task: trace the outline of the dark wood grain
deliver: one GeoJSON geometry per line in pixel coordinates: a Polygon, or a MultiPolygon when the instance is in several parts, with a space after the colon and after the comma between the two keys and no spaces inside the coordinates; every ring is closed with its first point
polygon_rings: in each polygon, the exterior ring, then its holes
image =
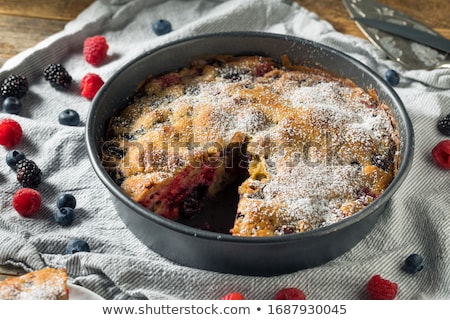
{"type": "MultiPolygon", "coordinates": [[[[446,0],[378,0],[381,3],[403,12],[430,27],[444,36],[450,39],[450,21],[449,17],[450,9],[450,1],[446,0]]],[[[343,4],[342,0],[296,0],[296,2],[309,10],[317,13],[321,18],[330,22],[336,30],[343,33],[350,34],[360,37],[365,37],[362,33],[350,18],[343,4]]]]}
{"type": "Polygon", "coordinates": [[[75,19],[81,12],[94,2],[93,0],[43,0],[39,1],[11,0],[0,0],[0,67],[9,58],[27,49],[32,47],[49,36],[62,30],[68,21],[75,19]]]}
{"type": "Polygon", "coordinates": [[[25,0],[0,0],[0,14],[5,15],[25,17],[33,17],[43,19],[68,21],[73,19],[83,10],[93,3],[93,0],[41,0],[37,1],[25,0]]]}
{"type": "Polygon", "coordinates": [[[0,65],[2,65],[6,60],[20,52],[25,50],[33,46],[46,38],[50,35],[62,30],[66,22],[59,20],[50,20],[46,19],[4,15],[0,15],[0,65]]]}

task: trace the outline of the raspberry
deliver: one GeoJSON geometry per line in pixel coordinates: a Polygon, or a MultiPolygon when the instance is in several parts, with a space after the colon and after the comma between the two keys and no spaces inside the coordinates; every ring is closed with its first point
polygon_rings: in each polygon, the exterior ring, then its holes
{"type": "Polygon", "coordinates": [[[231,292],[221,298],[220,300],[246,300],[244,296],[241,293],[237,292],[231,292]]]}
{"type": "Polygon", "coordinates": [[[396,297],[398,290],[398,285],[395,283],[383,278],[379,275],[375,275],[367,282],[367,287],[368,295],[370,300],[392,300],[396,297]]]}
{"type": "Polygon", "coordinates": [[[72,78],[65,68],[60,64],[50,64],[45,68],[43,73],[45,80],[49,81],[50,85],[56,89],[62,91],[66,90],[71,86],[72,78]]]}
{"type": "Polygon", "coordinates": [[[21,126],[18,122],[9,118],[0,120],[0,145],[2,145],[9,149],[13,147],[21,141],[23,133],[21,126]]]}
{"type": "Polygon", "coordinates": [[[440,142],[432,149],[432,157],[436,164],[442,168],[445,169],[450,169],[450,140],[444,140],[440,142]]]}
{"type": "Polygon", "coordinates": [[[20,182],[23,187],[28,188],[36,188],[41,182],[41,175],[42,175],[41,171],[34,161],[25,158],[17,162],[16,167],[17,176],[17,180],[20,182]]]}
{"type": "Polygon", "coordinates": [[[277,300],[306,300],[306,296],[303,291],[297,288],[283,288],[278,291],[275,295],[274,299],[277,300]]]}
{"type": "Polygon", "coordinates": [[[81,90],[81,94],[82,96],[87,98],[88,99],[93,99],[95,95],[102,86],[104,82],[100,76],[96,74],[92,73],[87,73],[82,79],[80,85],[81,90]]]}
{"type": "Polygon", "coordinates": [[[181,83],[181,79],[178,73],[169,73],[159,77],[157,80],[158,83],[162,89],[181,83]]]}
{"type": "Polygon", "coordinates": [[[85,39],[84,43],[83,52],[85,59],[88,63],[92,65],[97,66],[106,58],[108,49],[109,47],[104,36],[97,35],[85,39]]]}
{"type": "Polygon", "coordinates": [[[272,70],[272,65],[267,61],[263,61],[261,62],[255,66],[255,71],[254,71],[256,76],[259,77],[264,75],[272,70]]]}
{"type": "Polygon", "coordinates": [[[39,192],[33,189],[29,188],[22,188],[15,193],[13,197],[12,204],[14,208],[21,216],[26,217],[30,217],[37,213],[40,209],[41,205],[41,196],[39,192]]]}
{"type": "Polygon", "coordinates": [[[28,81],[26,77],[19,75],[17,75],[13,74],[4,79],[0,88],[0,92],[2,97],[4,98],[11,97],[21,98],[26,95],[26,94],[28,90],[28,81]]]}

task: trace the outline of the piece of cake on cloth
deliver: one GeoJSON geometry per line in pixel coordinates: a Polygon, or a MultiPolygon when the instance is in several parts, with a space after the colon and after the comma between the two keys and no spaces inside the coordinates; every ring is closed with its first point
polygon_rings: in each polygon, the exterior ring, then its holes
{"type": "Polygon", "coordinates": [[[0,282],[0,299],[5,300],[68,300],[69,292],[67,285],[67,274],[65,268],[55,268],[47,267],[45,268],[29,272],[20,276],[12,277],[6,279],[0,282]]]}

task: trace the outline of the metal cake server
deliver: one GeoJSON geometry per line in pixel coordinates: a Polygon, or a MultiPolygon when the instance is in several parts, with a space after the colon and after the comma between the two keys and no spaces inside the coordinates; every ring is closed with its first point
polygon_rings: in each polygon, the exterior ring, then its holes
{"type": "Polygon", "coordinates": [[[403,13],[395,10],[374,0],[342,0],[345,6],[350,15],[361,30],[375,46],[385,51],[390,58],[400,63],[407,69],[419,69],[450,68],[450,56],[446,49],[448,40],[433,30],[403,13]],[[392,24],[400,26],[392,31],[392,24]],[[431,41],[425,37],[430,34],[431,41]],[[417,32],[410,32],[417,29],[417,32]]]}

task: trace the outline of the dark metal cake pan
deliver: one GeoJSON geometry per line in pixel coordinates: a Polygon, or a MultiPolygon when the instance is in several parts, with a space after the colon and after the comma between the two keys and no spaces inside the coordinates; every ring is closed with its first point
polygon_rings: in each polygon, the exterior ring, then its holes
{"type": "Polygon", "coordinates": [[[131,231],[147,246],[164,257],[181,265],[218,272],[248,275],[270,276],[288,273],[307,268],[315,267],[334,259],[351,249],[371,231],[384,211],[392,196],[403,182],[412,164],[414,145],[414,137],[411,122],[401,100],[392,88],[371,69],[345,54],[329,47],[297,37],[255,32],[235,32],[203,35],[176,41],[149,51],[141,55],[124,66],[106,82],[93,101],[86,123],[86,140],[88,153],[94,169],[99,178],[110,192],[118,214],[131,231]],[[249,54],[269,56],[278,61],[283,54],[288,55],[292,63],[324,68],[336,75],[351,79],[360,87],[375,89],[380,99],[392,108],[400,133],[400,161],[398,173],[392,182],[382,195],[361,211],[340,222],[314,230],[302,233],[268,237],[237,237],[227,234],[202,230],[158,216],[129,198],[112,179],[102,165],[101,159],[102,145],[107,127],[111,117],[118,114],[126,105],[127,98],[135,91],[139,83],[151,75],[157,75],[187,66],[193,59],[216,54],[248,55],[249,54]]]}

